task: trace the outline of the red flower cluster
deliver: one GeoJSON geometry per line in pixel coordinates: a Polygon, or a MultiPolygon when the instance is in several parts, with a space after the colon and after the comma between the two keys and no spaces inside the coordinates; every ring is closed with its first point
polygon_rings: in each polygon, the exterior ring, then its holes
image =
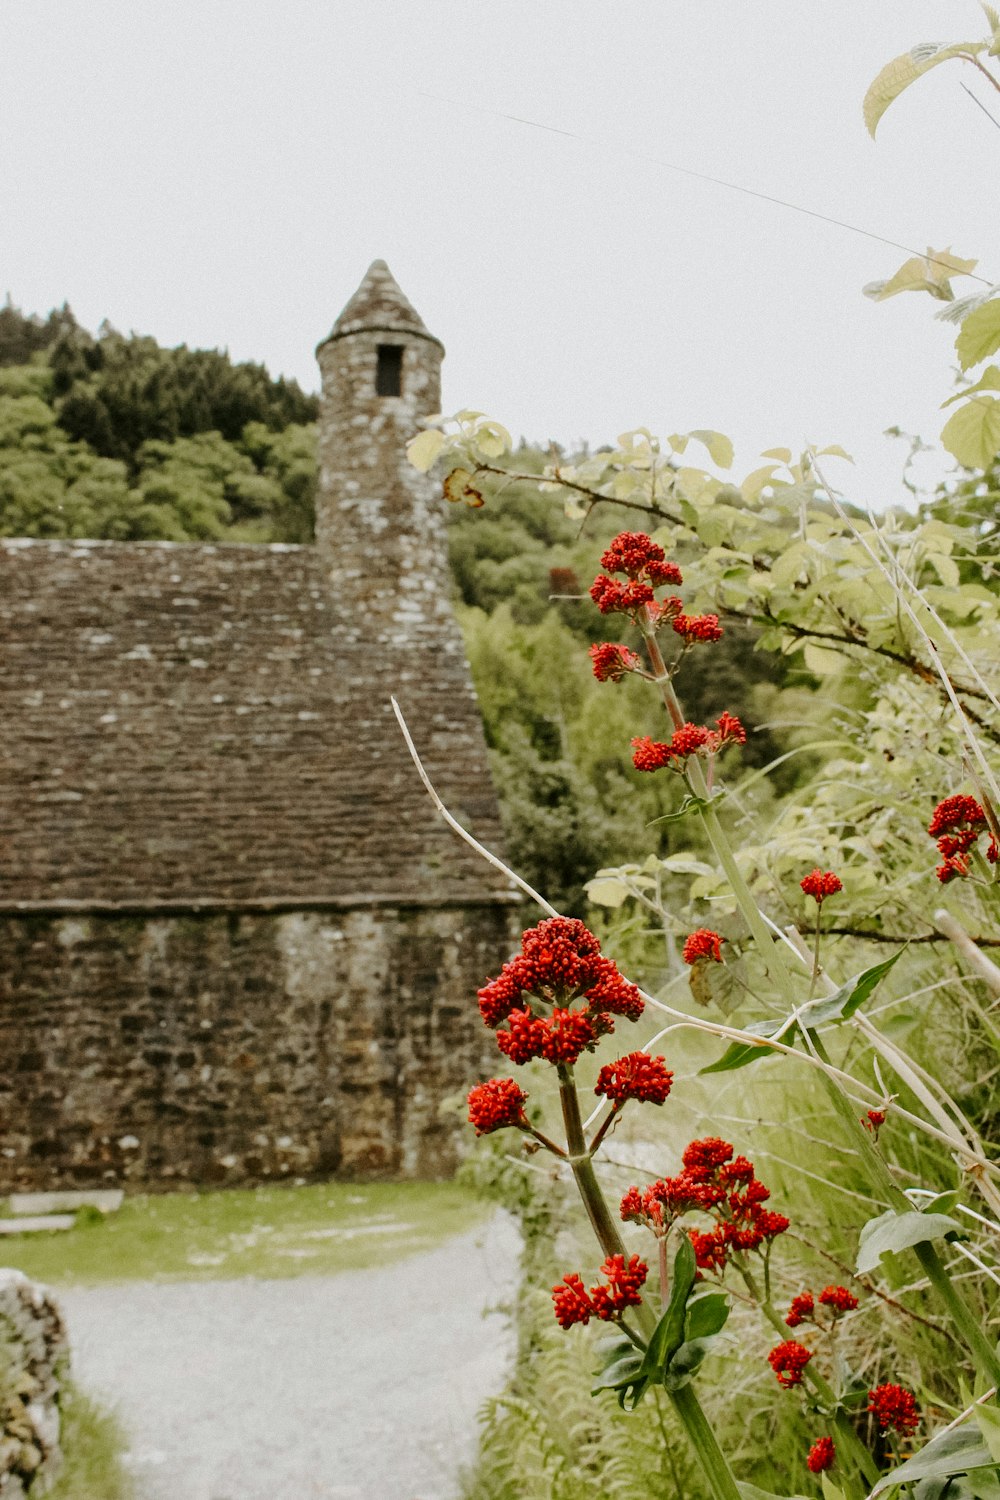
{"type": "Polygon", "coordinates": [[[624,532],[616,536],[599,560],[602,567],[611,573],[622,573],[632,580],[637,580],[643,577],[654,585],[669,583],[679,585],[683,582],[681,571],[675,563],[666,560],[663,548],[644,533],[634,532],[624,532]]]}
{"type": "Polygon", "coordinates": [[[872,1132],[877,1139],[878,1133],[881,1127],[885,1122],[886,1116],[885,1112],[880,1110],[869,1110],[866,1117],[860,1121],[865,1128],[872,1132]]]}
{"type": "Polygon", "coordinates": [[[641,1304],[641,1289],[648,1275],[648,1267],[636,1254],[626,1263],[623,1255],[615,1255],[607,1258],[600,1268],[600,1274],[607,1278],[607,1285],[599,1284],[587,1291],[578,1273],[569,1274],[551,1290],[556,1319],[563,1328],[567,1329],[576,1323],[587,1324],[593,1315],[604,1321],[612,1321],[628,1307],[641,1304]]]}
{"type": "Polygon", "coordinates": [[[716,721],[717,729],[713,730],[688,722],[675,731],[670,742],[657,742],[648,736],[633,738],[633,764],[639,771],[655,771],[671,765],[674,761],[684,761],[690,755],[699,753],[714,754],[726,743],[746,744],[746,732],[738,717],[725,712],[716,721]]]}
{"type": "Polygon", "coordinates": [[[722,962],[721,949],[722,936],[709,929],[697,929],[686,938],[682,952],[683,961],[688,965],[692,965],[702,958],[709,958],[716,962],[722,962]]]}
{"type": "Polygon", "coordinates": [[[818,1299],[820,1304],[831,1308],[836,1312],[844,1312],[858,1308],[858,1298],[848,1289],[839,1285],[829,1285],[820,1292],[818,1299]]]}
{"type": "Polygon", "coordinates": [[[813,1473],[820,1473],[832,1468],[835,1460],[835,1446],[831,1437],[823,1436],[810,1448],[806,1461],[808,1470],[813,1473]]]}
{"type": "Polygon", "coordinates": [[[594,1092],[607,1098],[619,1109],[630,1099],[662,1105],[669,1095],[673,1078],[672,1072],[666,1068],[664,1056],[651,1057],[642,1051],[629,1054],[601,1068],[594,1092]]]}
{"type": "Polygon", "coordinates": [[[814,1311],[814,1299],[811,1292],[807,1291],[793,1297],[789,1307],[789,1311],[784,1320],[787,1326],[795,1327],[805,1320],[812,1318],[814,1311]]]}
{"type": "Polygon", "coordinates": [[[641,665],[640,657],[628,648],[619,644],[606,642],[592,645],[589,649],[594,675],[598,681],[620,681],[625,675],[638,669],[641,665]]]}
{"type": "Polygon", "coordinates": [[[491,1133],[504,1127],[523,1127],[527,1123],[522,1109],[527,1096],[512,1078],[490,1080],[473,1088],[468,1095],[468,1117],[478,1136],[491,1133]]]}
{"type": "Polygon", "coordinates": [[[620,1201],[621,1219],[648,1228],[659,1237],[666,1233],[675,1221],[692,1211],[710,1214],[716,1225],[709,1231],[688,1230],[699,1269],[723,1271],[730,1253],[757,1250],[762,1244],[788,1228],[788,1218],[760,1206],[771,1196],[768,1188],[756,1178],[754,1166],[745,1156],[734,1157],[731,1143],[712,1137],[690,1142],[682,1156],[682,1172],[677,1176],[658,1180],[644,1190],[632,1186],[620,1201]]]}
{"type": "Polygon", "coordinates": [[[600,1037],[613,1031],[615,1016],[637,1021],[645,1007],[637,988],[622,977],[614,962],[601,954],[597,938],[577,919],[555,917],[544,921],[522,934],[522,952],[503,966],[500,975],[478,991],[479,1008],[485,1024],[497,1032],[497,1046],[517,1065],[539,1056],[553,1063],[573,1064],[585,1050],[592,1050],[600,1037]],[[551,1009],[548,1014],[538,1014],[531,1002],[551,1009]],[[570,1002],[583,999],[585,1005],[572,1010],[570,1002]]]}
{"type": "MultiPolygon", "coordinates": [[[[969,853],[989,824],[985,811],[976,799],[968,795],[956,794],[941,801],[936,807],[928,828],[929,835],[937,839],[937,846],[944,860],[936,869],[936,876],[943,885],[954,878],[967,876],[969,870],[969,853]]],[[[1000,847],[992,834],[986,852],[987,859],[994,864],[1000,857],[1000,847]]]]}
{"type": "Polygon", "coordinates": [[[812,1358],[812,1352],[805,1346],[793,1340],[788,1340],[774,1347],[768,1355],[768,1361],[772,1368],[780,1385],[788,1388],[801,1384],[804,1368],[812,1358]]]}
{"type": "Polygon", "coordinates": [[[601,558],[601,565],[610,573],[624,574],[629,581],[623,584],[603,573],[596,577],[589,592],[598,609],[605,614],[619,612],[634,615],[640,609],[654,605],[654,588],[664,584],[681,584],[683,575],[677,565],[666,560],[663,548],[642,533],[624,532],[614,539],[601,558]]]}
{"type": "Polygon", "coordinates": [[[672,628],[688,645],[698,642],[709,643],[719,641],[724,633],[715,614],[707,614],[691,616],[681,613],[672,618],[672,628]]]}
{"type": "Polygon", "coordinates": [[[821,904],[824,899],[841,891],[843,887],[841,880],[833,871],[824,872],[817,867],[800,881],[800,887],[805,894],[813,896],[817,904],[821,904]]]}
{"type": "Polygon", "coordinates": [[[885,1383],[870,1390],[867,1410],[873,1414],[880,1429],[884,1431],[891,1427],[904,1436],[912,1433],[919,1423],[920,1417],[914,1396],[909,1391],[897,1384],[885,1383]]]}

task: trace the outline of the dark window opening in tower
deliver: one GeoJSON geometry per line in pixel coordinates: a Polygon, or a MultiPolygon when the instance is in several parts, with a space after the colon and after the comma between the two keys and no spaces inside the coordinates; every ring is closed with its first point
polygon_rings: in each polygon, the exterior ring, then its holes
{"type": "Polygon", "coordinates": [[[402,392],[402,365],[403,347],[394,345],[377,345],[376,393],[381,396],[400,396],[402,392]]]}

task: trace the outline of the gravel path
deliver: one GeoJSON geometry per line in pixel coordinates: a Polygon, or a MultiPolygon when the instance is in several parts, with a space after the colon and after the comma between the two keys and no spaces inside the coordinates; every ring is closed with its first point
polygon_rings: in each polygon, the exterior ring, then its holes
{"type": "Polygon", "coordinates": [[[84,1389],[117,1409],[131,1441],[130,1461],[141,1500],[454,1500],[458,1470],[475,1455],[475,1413],[485,1397],[500,1390],[513,1346],[504,1317],[487,1310],[514,1294],[518,1238],[512,1222],[499,1215],[479,1229],[381,1269],[278,1281],[244,1280],[159,1285],[146,1283],[62,1291],[60,1296],[70,1331],[74,1372],[84,1389]]]}

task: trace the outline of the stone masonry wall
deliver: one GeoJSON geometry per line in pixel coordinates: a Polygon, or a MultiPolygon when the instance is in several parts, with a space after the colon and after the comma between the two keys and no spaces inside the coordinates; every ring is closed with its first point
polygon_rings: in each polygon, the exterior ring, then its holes
{"type": "Polygon", "coordinates": [[[454,1166],[461,1119],[440,1113],[441,1098],[462,1092],[491,1069],[488,1036],[478,1016],[474,992],[511,951],[514,916],[509,906],[456,904],[441,907],[393,906],[243,914],[12,916],[0,918],[0,1050],[8,1062],[0,1075],[0,1191],[129,1181],[155,1185],[224,1183],[321,1174],[415,1177],[447,1174],[454,1166]]]}

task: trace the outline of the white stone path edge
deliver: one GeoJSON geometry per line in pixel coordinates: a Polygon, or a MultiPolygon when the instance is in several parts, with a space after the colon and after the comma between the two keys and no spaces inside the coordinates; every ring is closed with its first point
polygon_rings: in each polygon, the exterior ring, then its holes
{"type": "Polygon", "coordinates": [[[84,1389],[115,1409],[126,1428],[139,1500],[455,1500],[459,1469],[475,1458],[477,1410],[487,1397],[502,1390],[514,1345],[508,1318],[491,1309],[514,1300],[519,1239],[512,1221],[497,1213],[486,1225],[388,1266],[327,1277],[158,1284],[138,1283],[61,1291],[58,1296],[68,1323],[75,1376],[84,1389]]]}

